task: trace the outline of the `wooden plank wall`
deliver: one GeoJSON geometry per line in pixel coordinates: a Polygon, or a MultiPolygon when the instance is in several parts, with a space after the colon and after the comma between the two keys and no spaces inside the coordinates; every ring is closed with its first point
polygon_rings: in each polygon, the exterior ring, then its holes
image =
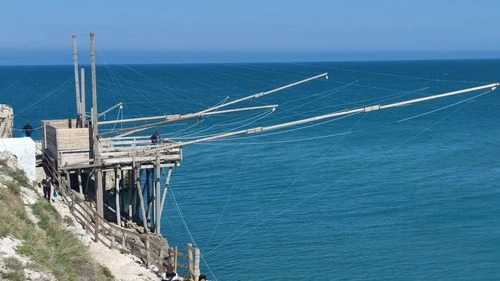
{"type": "Polygon", "coordinates": [[[57,147],[59,152],[62,152],[70,150],[78,150],[80,151],[85,150],[89,150],[90,146],[89,145],[89,128],[81,128],[63,129],[57,128],[57,147]]]}
{"type": "Polygon", "coordinates": [[[60,129],[76,128],[76,119],[63,119],[59,120],[45,120],[41,121],[46,123],[44,124],[51,126],[55,128],[60,129]]]}
{"type": "Polygon", "coordinates": [[[47,149],[49,154],[52,158],[57,159],[58,152],[57,151],[57,129],[51,126],[46,126],[45,129],[45,143],[44,147],[47,149]]]}

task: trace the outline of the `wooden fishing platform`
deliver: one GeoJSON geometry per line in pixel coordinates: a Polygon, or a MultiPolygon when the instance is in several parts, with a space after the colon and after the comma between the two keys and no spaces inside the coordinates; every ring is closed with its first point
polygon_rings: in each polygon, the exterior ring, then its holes
{"type": "Polygon", "coordinates": [[[183,254],[175,248],[170,247],[167,241],[160,233],[162,213],[173,168],[180,166],[182,159],[182,146],[170,140],[163,140],[159,143],[153,145],[148,136],[116,136],[105,138],[99,136],[95,71],[94,37],[91,33],[92,106],[91,116],[85,115],[85,97],[84,68],[81,69],[81,84],[78,78],[79,74],[76,53],[76,37],[73,35],[73,45],[75,69],[75,85],[77,100],[77,119],[49,120],[42,120],[42,143],[43,165],[46,172],[52,176],[62,196],[76,218],[89,233],[91,229],[95,242],[100,241],[123,252],[131,253],[143,259],[148,267],[155,266],[161,273],[167,264],[186,269],[184,276],[189,276],[193,280],[198,280],[199,272],[200,250],[189,243],[186,248],[188,254],[183,254]],[[187,265],[177,261],[178,256],[188,259],[187,265]],[[91,117],[90,122],[85,122],[86,117],[91,117]],[[104,200],[106,192],[108,201],[104,200]]]}
{"type": "MultiPolygon", "coordinates": [[[[42,150],[60,172],[67,171],[71,173],[78,169],[91,169],[95,166],[91,148],[92,138],[92,131],[88,128],[78,128],[76,125],[76,119],[70,119],[66,120],[42,120],[42,150]]],[[[147,151],[158,147],[158,145],[152,145],[148,137],[124,137],[120,138],[99,139],[99,149],[102,160],[100,167],[105,170],[113,170],[118,164],[122,170],[129,170],[133,169],[134,163],[138,163],[142,169],[147,168],[152,168],[156,165],[158,160],[161,168],[171,167],[175,167],[179,166],[182,159],[182,147],[166,148],[148,152],[147,151]]],[[[166,140],[160,145],[171,144],[176,144],[174,142],[166,140]]]]}

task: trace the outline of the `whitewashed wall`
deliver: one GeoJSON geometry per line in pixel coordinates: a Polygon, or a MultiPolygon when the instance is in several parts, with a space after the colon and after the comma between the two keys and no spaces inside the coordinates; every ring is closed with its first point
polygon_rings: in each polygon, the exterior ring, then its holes
{"type": "Polygon", "coordinates": [[[0,138],[0,151],[9,151],[17,157],[18,161],[18,167],[23,170],[24,170],[27,176],[31,180],[36,180],[36,157],[35,153],[36,147],[35,142],[31,138],[27,137],[21,138],[0,138]]]}

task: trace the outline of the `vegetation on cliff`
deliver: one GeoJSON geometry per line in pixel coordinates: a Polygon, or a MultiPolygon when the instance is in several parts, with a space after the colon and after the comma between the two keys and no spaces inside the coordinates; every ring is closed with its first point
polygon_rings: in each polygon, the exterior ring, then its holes
{"type": "Polygon", "coordinates": [[[15,249],[19,257],[26,257],[29,262],[25,262],[15,257],[8,257],[3,260],[3,266],[0,270],[0,280],[30,280],[26,272],[41,272],[41,276],[45,276],[43,280],[56,280],[115,280],[109,270],[93,261],[87,249],[72,232],[64,229],[63,223],[72,223],[71,218],[62,219],[58,212],[45,200],[41,199],[37,192],[32,192],[38,187],[30,182],[21,170],[10,167],[5,160],[0,160],[0,222],[0,239],[8,237],[20,242],[15,249]],[[30,196],[35,198],[25,199],[30,196]],[[26,203],[31,200],[32,204],[26,203]]]}

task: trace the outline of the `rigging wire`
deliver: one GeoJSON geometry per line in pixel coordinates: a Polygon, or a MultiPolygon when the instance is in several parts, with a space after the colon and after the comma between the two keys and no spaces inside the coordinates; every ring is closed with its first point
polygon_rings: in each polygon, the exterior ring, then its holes
{"type": "Polygon", "coordinates": [[[33,66],[26,72],[21,76],[15,80],[8,86],[1,91],[0,92],[0,96],[2,95],[8,90],[16,84],[22,79],[35,70],[35,68],[37,68],[36,64],[35,66],[33,66]]]}
{"type": "MultiPolygon", "coordinates": [[[[196,248],[197,246],[198,248],[196,241],[195,241],[193,236],[182,213],[172,188],[169,189],[171,195],[173,204],[181,220],[183,225],[189,236],[190,240],[196,248]]],[[[200,256],[206,266],[216,281],[217,281],[217,279],[214,273],[211,268],[206,261],[203,254],[200,253],[200,256]]],[[[167,172],[163,171],[164,175],[164,177],[166,177],[166,173],[167,172]]]]}
{"type": "MultiPolygon", "coordinates": [[[[352,170],[333,183],[328,185],[316,192],[290,206],[274,215],[269,219],[256,224],[244,231],[242,230],[266,208],[283,194],[283,191],[273,198],[271,202],[267,204],[253,216],[225,239],[205,254],[209,255],[222,246],[258,227],[273,220],[277,217],[313,198],[345,179],[362,170],[377,161],[373,159],[352,170]]],[[[386,156],[390,154],[394,151],[401,148],[403,146],[429,130],[455,113],[467,104],[471,99],[468,99],[467,102],[457,103],[455,105],[462,105],[443,117],[409,138],[385,152],[386,156]]],[[[336,142],[334,146],[328,149],[321,157],[323,157],[337,145],[342,138],[336,142]]],[[[285,191],[295,184],[297,180],[287,186],[285,191]]],[[[310,170],[309,168],[308,170],[304,171],[299,178],[304,174],[310,170]]],[[[476,97],[483,95],[487,93],[482,93],[476,97]]]]}
{"type": "MultiPolygon", "coordinates": [[[[356,113],[350,114],[349,115],[341,116],[337,118],[328,119],[324,121],[320,122],[312,123],[308,125],[304,126],[299,126],[297,127],[284,130],[274,131],[276,132],[263,133],[259,135],[252,135],[236,137],[232,138],[232,140],[245,139],[260,137],[266,136],[277,135],[287,133],[289,132],[301,130],[313,127],[332,122],[336,121],[356,115],[362,113],[360,112],[356,113]]],[[[330,136],[336,136],[339,134],[335,134],[331,135],[327,135],[327,137],[330,136]]],[[[289,141],[287,142],[296,142],[293,140],[289,141]]],[[[351,130],[347,131],[351,133],[351,130]]],[[[323,137],[317,137],[319,139],[323,137]]],[[[340,133],[343,134],[345,133],[340,133]]],[[[306,140],[308,139],[303,139],[306,140]]],[[[220,140],[223,141],[225,140],[220,140]]]]}
{"type": "MultiPolygon", "coordinates": [[[[261,214],[264,210],[270,206],[277,200],[286,192],[301,178],[310,170],[315,168],[312,166],[302,172],[297,178],[278,194],[271,199],[273,200],[270,201],[242,225],[225,239],[205,254],[209,255],[217,249],[240,236],[240,235],[248,232],[249,230],[239,234],[236,233],[243,230],[247,225],[261,214]]],[[[328,148],[326,152],[319,157],[318,161],[322,159],[342,141],[346,135],[342,135],[335,143],[328,148]]],[[[363,114],[362,117],[357,120],[351,127],[350,131],[354,130],[354,129],[364,118],[367,114],[363,114]]]]}
{"type": "Polygon", "coordinates": [[[244,165],[245,164],[248,151],[248,147],[247,147],[244,152],[244,156],[242,161],[241,162],[238,172],[235,179],[232,184],[231,187],[230,191],[226,199],[226,201],[223,210],[220,215],[204,247],[205,249],[211,240],[226,211],[228,204],[232,194],[237,181],[237,177],[238,179],[243,169],[244,165]]]}
{"type": "Polygon", "coordinates": [[[443,107],[439,108],[420,114],[410,117],[406,118],[396,121],[397,122],[402,122],[410,120],[423,116],[436,112],[455,106],[459,104],[464,103],[482,96],[491,92],[492,91],[491,89],[484,92],[469,98],[457,102],[443,107]]]}
{"type": "Polygon", "coordinates": [[[15,114],[15,116],[17,116],[31,108],[37,105],[44,100],[54,95],[55,94],[62,92],[68,89],[70,85],[69,86],[70,82],[71,79],[68,79],[68,80],[59,85],[57,88],[51,91],[47,94],[39,98],[39,99],[32,103],[31,104],[15,114]]]}

